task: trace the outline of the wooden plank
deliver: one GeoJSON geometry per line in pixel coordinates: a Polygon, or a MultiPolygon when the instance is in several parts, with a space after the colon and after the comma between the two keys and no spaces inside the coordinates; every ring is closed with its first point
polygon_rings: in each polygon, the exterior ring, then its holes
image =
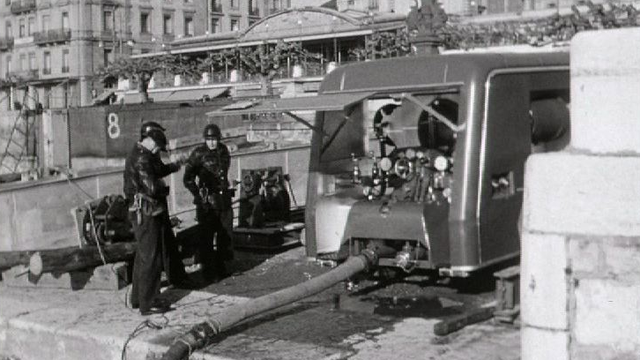
{"type": "Polygon", "coordinates": [[[495,309],[493,306],[478,309],[459,315],[457,315],[439,322],[434,325],[434,333],[439,336],[443,336],[459,330],[469,325],[487,320],[493,317],[495,309]]]}

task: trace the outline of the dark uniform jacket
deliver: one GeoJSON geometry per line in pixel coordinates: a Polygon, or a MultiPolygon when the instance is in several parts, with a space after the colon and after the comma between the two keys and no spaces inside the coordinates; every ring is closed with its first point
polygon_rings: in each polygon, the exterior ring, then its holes
{"type": "Polygon", "coordinates": [[[200,189],[205,187],[208,193],[227,191],[228,183],[227,175],[230,165],[230,156],[228,148],[220,142],[215,150],[210,150],[204,143],[193,150],[185,166],[184,179],[183,177],[185,187],[198,199],[201,193],[200,189]],[[199,179],[196,184],[196,177],[199,179]]]}
{"type": "Polygon", "coordinates": [[[124,180],[124,192],[127,199],[130,204],[132,203],[135,195],[139,193],[152,199],[159,200],[163,200],[168,194],[168,189],[165,184],[161,179],[162,175],[167,175],[166,171],[171,172],[168,165],[163,164],[159,157],[138,143],[136,143],[125,161],[124,180]]]}

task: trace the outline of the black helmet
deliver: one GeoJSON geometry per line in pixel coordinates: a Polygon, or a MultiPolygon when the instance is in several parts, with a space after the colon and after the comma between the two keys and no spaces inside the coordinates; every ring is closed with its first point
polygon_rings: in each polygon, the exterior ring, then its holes
{"type": "Polygon", "coordinates": [[[163,132],[167,130],[158,123],[153,121],[148,121],[146,122],[145,122],[141,125],[140,134],[141,139],[147,136],[148,136],[149,131],[155,129],[163,132]]]}
{"type": "Polygon", "coordinates": [[[219,127],[215,124],[208,124],[204,129],[203,133],[203,137],[206,139],[214,138],[220,140],[221,138],[221,132],[219,127]]]}
{"type": "Polygon", "coordinates": [[[162,151],[166,151],[167,139],[165,135],[161,130],[157,129],[151,129],[146,133],[146,137],[150,137],[162,151]]]}

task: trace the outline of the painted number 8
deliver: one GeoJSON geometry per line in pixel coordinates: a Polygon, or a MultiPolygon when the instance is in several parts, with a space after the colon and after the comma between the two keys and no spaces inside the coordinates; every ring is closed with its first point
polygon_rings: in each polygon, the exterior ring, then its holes
{"type": "Polygon", "coordinates": [[[113,113],[109,113],[108,117],[107,118],[108,123],[107,130],[108,134],[111,139],[115,139],[119,137],[121,132],[121,130],[118,122],[119,120],[117,114],[113,113]]]}

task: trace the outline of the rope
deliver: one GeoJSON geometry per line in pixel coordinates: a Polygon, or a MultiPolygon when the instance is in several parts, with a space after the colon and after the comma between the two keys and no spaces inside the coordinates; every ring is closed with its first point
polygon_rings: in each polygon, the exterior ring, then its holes
{"type": "Polygon", "coordinates": [[[97,235],[96,227],[94,222],[93,211],[90,204],[87,204],[89,214],[92,228],[93,235],[98,249],[99,254],[103,263],[103,265],[107,265],[107,264],[99,239],[97,235]]]}

